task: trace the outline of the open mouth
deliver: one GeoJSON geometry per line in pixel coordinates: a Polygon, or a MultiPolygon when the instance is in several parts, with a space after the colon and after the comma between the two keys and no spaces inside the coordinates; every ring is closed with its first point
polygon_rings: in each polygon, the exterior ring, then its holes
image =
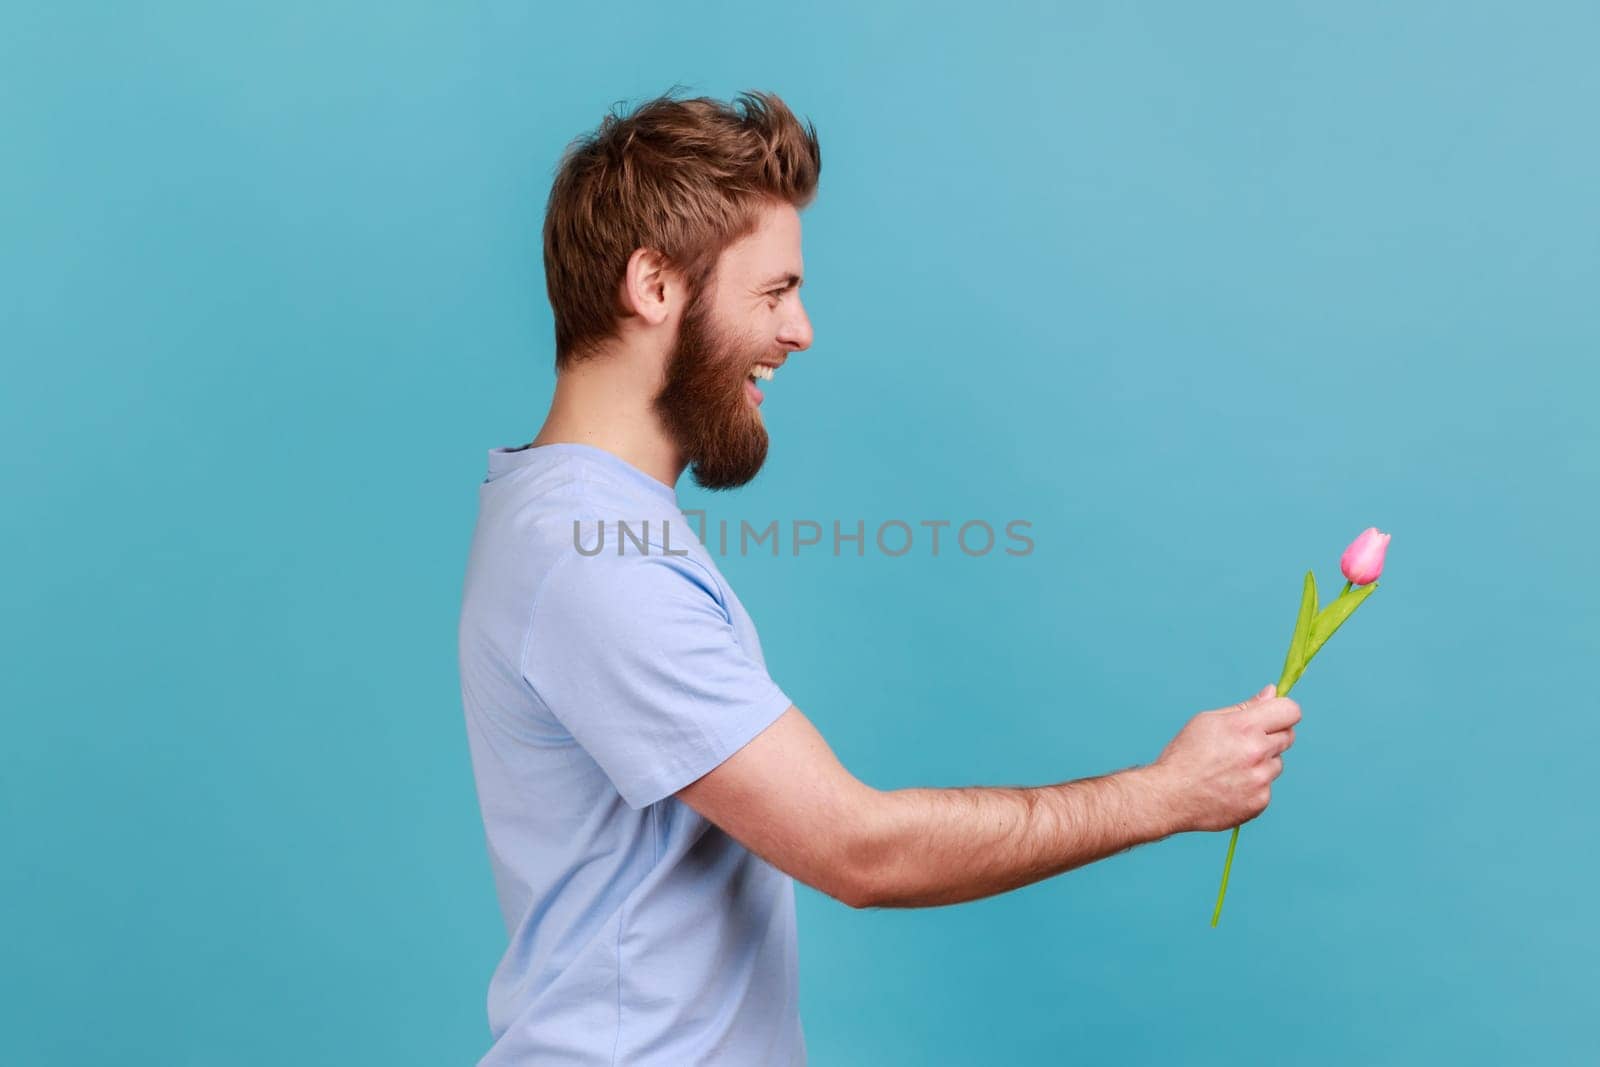
{"type": "Polygon", "coordinates": [[[770,382],[774,378],[777,365],[757,363],[750,371],[745,382],[746,396],[758,407],[764,399],[764,395],[756,384],[757,380],[770,382]]]}

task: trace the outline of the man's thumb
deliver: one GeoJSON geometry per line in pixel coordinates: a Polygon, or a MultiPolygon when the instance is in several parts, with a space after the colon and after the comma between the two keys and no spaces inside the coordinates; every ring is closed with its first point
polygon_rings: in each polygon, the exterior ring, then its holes
{"type": "Polygon", "coordinates": [[[1235,704],[1229,710],[1237,712],[1242,712],[1254,704],[1275,695],[1275,684],[1269,684],[1253,696],[1235,704]]]}

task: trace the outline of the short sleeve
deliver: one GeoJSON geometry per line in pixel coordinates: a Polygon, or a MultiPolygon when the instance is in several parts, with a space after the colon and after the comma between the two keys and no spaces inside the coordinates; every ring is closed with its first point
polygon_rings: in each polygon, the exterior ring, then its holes
{"type": "Polygon", "coordinates": [[[697,780],[750,741],[790,707],[790,700],[742,645],[709,571],[688,557],[656,553],[614,555],[609,552],[590,557],[573,553],[557,562],[536,593],[522,665],[522,675],[548,709],[602,769],[631,808],[641,809],[697,780]]]}

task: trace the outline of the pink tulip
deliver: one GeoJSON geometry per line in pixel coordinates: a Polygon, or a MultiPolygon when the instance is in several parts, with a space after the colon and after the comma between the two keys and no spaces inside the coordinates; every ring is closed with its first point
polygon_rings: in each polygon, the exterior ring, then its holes
{"type": "Polygon", "coordinates": [[[1354,585],[1365,586],[1377,580],[1383,569],[1386,551],[1392,535],[1380,532],[1374,527],[1369,527],[1348,546],[1341,558],[1341,569],[1345,577],[1354,585]]]}

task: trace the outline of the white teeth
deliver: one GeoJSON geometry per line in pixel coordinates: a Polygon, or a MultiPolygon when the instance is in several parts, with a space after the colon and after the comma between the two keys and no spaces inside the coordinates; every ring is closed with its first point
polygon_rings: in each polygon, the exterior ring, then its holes
{"type": "Polygon", "coordinates": [[[751,376],[764,380],[769,381],[773,379],[775,373],[774,368],[764,365],[758,365],[751,371],[751,376]]]}

